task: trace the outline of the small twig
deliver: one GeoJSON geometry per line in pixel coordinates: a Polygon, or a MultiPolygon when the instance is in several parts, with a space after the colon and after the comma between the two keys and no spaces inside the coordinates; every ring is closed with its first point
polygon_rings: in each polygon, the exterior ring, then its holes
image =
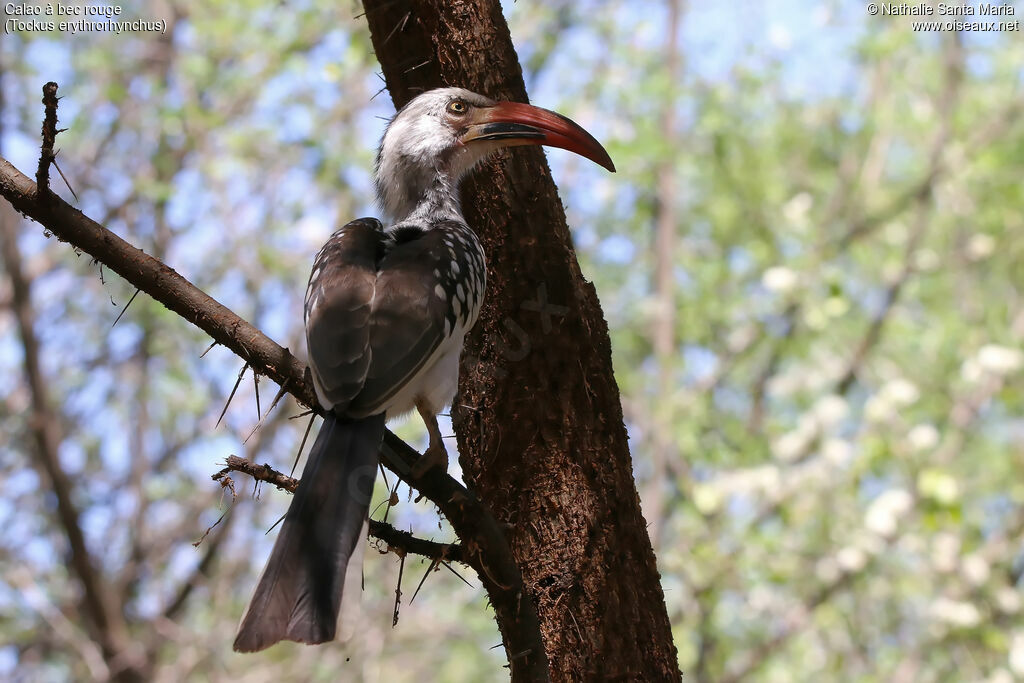
{"type": "Polygon", "coordinates": [[[394,489],[389,489],[389,494],[383,520],[386,523],[391,506],[392,507],[397,504],[397,489],[400,483],[400,479],[396,479],[396,481],[394,489]]]}
{"type": "MultiPolygon", "coordinates": [[[[277,471],[267,464],[259,465],[235,455],[229,455],[226,460],[226,470],[241,472],[250,476],[256,480],[272,484],[278,488],[293,493],[297,487],[299,480],[277,471]]],[[[212,477],[218,480],[224,469],[220,471],[212,477]]]]}
{"type": "Polygon", "coordinates": [[[203,542],[214,528],[218,526],[228,513],[228,510],[225,510],[215,523],[206,529],[206,530],[200,539],[192,543],[193,547],[198,548],[203,542]]]}
{"type": "Polygon", "coordinates": [[[55,157],[53,149],[56,135],[57,113],[58,99],[56,95],[58,87],[57,83],[51,81],[45,84],[42,89],[43,93],[44,115],[41,132],[42,138],[41,151],[36,174],[37,194],[37,200],[42,203],[48,201],[51,195],[49,184],[49,166],[55,157]]]}
{"type": "MultiPolygon", "coordinates": [[[[394,550],[400,554],[416,554],[442,562],[451,561],[467,564],[463,547],[456,543],[440,543],[416,537],[412,533],[399,530],[385,522],[369,519],[369,532],[371,536],[387,544],[388,548],[394,550]]],[[[212,479],[222,483],[228,472],[235,471],[248,475],[258,482],[267,482],[282,490],[293,493],[298,486],[299,480],[276,470],[268,464],[259,465],[237,455],[228,455],[224,468],[212,475],[212,479]]]]}
{"type": "Polygon", "coordinates": [[[393,629],[397,624],[399,619],[400,599],[402,594],[401,591],[401,585],[404,568],[405,556],[404,554],[400,554],[400,566],[398,578],[395,591],[395,601],[393,615],[393,629]]]}
{"type": "Polygon", "coordinates": [[[247,362],[240,371],[235,384],[215,425],[215,429],[219,426],[239,386],[244,375],[245,370],[250,366],[247,362]]]}
{"type": "Polygon", "coordinates": [[[127,303],[120,312],[111,326],[112,329],[122,317],[132,303],[141,291],[137,288],[134,293],[127,303]]]}

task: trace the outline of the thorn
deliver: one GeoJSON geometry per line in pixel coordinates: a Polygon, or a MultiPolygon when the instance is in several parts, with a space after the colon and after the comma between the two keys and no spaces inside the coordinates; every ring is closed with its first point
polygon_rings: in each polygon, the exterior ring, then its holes
{"type": "Polygon", "coordinates": [[[293,476],[303,449],[316,416],[314,413],[308,423],[291,469],[289,475],[289,476],[293,476]]]}
{"type": "MultiPolygon", "coordinates": [[[[59,166],[56,161],[56,153],[52,162],[65,184],[71,192],[77,202],[79,199],[77,195],[72,187],[68,181],[65,175],[59,166]]],[[[63,129],[56,131],[58,133],[68,129],[63,129]]]]}
{"type": "MultiPolygon", "coordinates": [[[[385,86],[381,88],[370,98],[371,103],[377,96],[378,96],[388,88],[385,86]]],[[[383,117],[377,117],[380,118],[385,118],[383,117]]]]}
{"type": "Polygon", "coordinates": [[[215,347],[218,343],[215,339],[200,356],[199,358],[201,359],[207,355],[207,353],[215,347]]]}
{"type": "Polygon", "coordinates": [[[400,557],[400,566],[398,579],[395,591],[395,602],[393,614],[393,628],[397,625],[399,617],[399,610],[401,594],[401,584],[404,568],[405,555],[403,553],[400,557]]]}
{"type": "Polygon", "coordinates": [[[101,286],[106,284],[104,279],[103,272],[103,264],[99,262],[99,274],[101,282],[101,286]]]}
{"type": "Polygon", "coordinates": [[[218,419],[215,425],[215,429],[218,427],[222,420],[230,403],[234,396],[239,386],[245,371],[249,366],[247,362],[240,371],[236,382],[218,419]]]}
{"type": "Polygon", "coordinates": [[[254,387],[257,411],[257,416],[259,422],[263,419],[261,417],[262,413],[260,405],[259,384],[259,373],[254,370],[253,374],[254,382],[254,387]]]}
{"type": "Polygon", "coordinates": [[[404,16],[395,26],[389,33],[383,42],[381,46],[387,45],[387,44],[395,34],[396,32],[403,31],[410,17],[412,12],[408,11],[404,16]]]}
{"type": "Polygon", "coordinates": [[[300,418],[310,414],[313,413],[313,412],[312,408],[294,416],[289,417],[288,419],[292,420],[300,418]]]}
{"type": "Polygon", "coordinates": [[[473,588],[472,584],[460,574],[447,562],[441,560],[441,564],[451,572],[454,574],[468,586],[473,588]]]}
{"type": "Polygon", "coordinates": [[[138,294],[139,294],[140,290],[136,288],[135,292],[121,311],[111,326],[112,329],[121,318],[128,309],[131,304],[135,299],[138,294]]]}
{"type": "Polygon", "coordinates": [[[424,583],[428,575],[438,566],[439,560],[435,558],[432,561],[426,572],[424,574],[415,592],[410,601],[410,606],[414,602],[415,598],[418,594],[424,583]]]}
{"type": "Polygon", "coordinates": [[[409,73],[425,66],[431,63],[432,59],[428,59],[408,69],[403,72],[405,74],[409,73]]]}
{"type": "Polygon", "coordinates": [[[382,463],[378,463],[378,467],[381,474],[385,483],[386,488],[390,489],[390,485],[388,482],[386,471],[382,463]]]}
{"type": "MultiPolygon", "coordinates": [[[[283,521],[287,513],[279,518],[265,533],[266,536],[283,521]]],[[[257,481],[257,486],[259,483],[257,481]]]]}
{"type": "MultiPolygon", "coordinates": [[[[276,406],[285,393],[287,385],[289,380],[285,380],[273,400],[266,413],[261,416],[252,430],[243,442],[244,446],[262,425],[265,420],[276,406]]],[[[259,409],[259,404],[258,383],[257,386],[257,406],[259,409]]]]}

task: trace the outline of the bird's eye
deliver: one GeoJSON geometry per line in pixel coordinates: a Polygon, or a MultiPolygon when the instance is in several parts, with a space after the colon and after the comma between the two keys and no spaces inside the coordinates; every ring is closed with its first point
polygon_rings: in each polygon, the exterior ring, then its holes
{"type": "Polygon", "coordinates": [[[463,100],[453,100],[448,104],[447,109],[448,112],[455,115],[463,115],[467,113],[468,109],[468,105],[463,100]]]}

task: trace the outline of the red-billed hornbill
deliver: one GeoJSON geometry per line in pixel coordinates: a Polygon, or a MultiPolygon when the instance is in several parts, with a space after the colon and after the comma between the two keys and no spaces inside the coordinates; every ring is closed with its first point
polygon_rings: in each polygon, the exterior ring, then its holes
{"type": "Polygon", "coordinates": [[[284,639],[316,644],[334,639],[343,591],[360,572],[359,562],[348,562],[366,534],[365,527],[386,419],[416,409],[428,427],[429,447],[417,467],[446,466],[447,457],[435,416],[451,402],[456,390],[459,358],[465,334],[475,324],[482,302],[486,279],[485,252],[463,217],[457,190],[461,177],[498,148],[521,145],[551,145],[574,151],[614,172],[612,161],[600,144],[577,124],[553,112],[523,104],[495,101],[462,89],[446,88],[423,93],[402,109],[389,124],[381,142],[376,164],[377,201],[394,224],[386,230],[376,218],[356,219],[334,233],[315,258],[304,304],[309,363],[316,394],[326,414],[271,554],[234,641],[235,651],[258,651],[284,639]]]}

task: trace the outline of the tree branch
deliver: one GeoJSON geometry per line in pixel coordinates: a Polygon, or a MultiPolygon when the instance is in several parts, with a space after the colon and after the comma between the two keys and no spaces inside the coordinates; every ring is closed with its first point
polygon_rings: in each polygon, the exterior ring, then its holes
{"type": "MultiPolygon", "coordinates": [[[[385,542],[391,547],[403,554],[417,554],[433,559],[448,560],[468,564],[464,557],[463,547],[459,544],[438,543],[419,538],[410,533],[399,530],[387,523],[371,519],[369,523],[369,532],[371,536],[385,542]]],[[[298,486],[299,480],[276,470],[268,464],[259,465],[237,455],[230,455],[226,460],[226,467],[211,476],[216,481],[221,481],[228,472],[234,471],[243,473],[258,481],[264,481],[292,494],[298,486]]]]}

